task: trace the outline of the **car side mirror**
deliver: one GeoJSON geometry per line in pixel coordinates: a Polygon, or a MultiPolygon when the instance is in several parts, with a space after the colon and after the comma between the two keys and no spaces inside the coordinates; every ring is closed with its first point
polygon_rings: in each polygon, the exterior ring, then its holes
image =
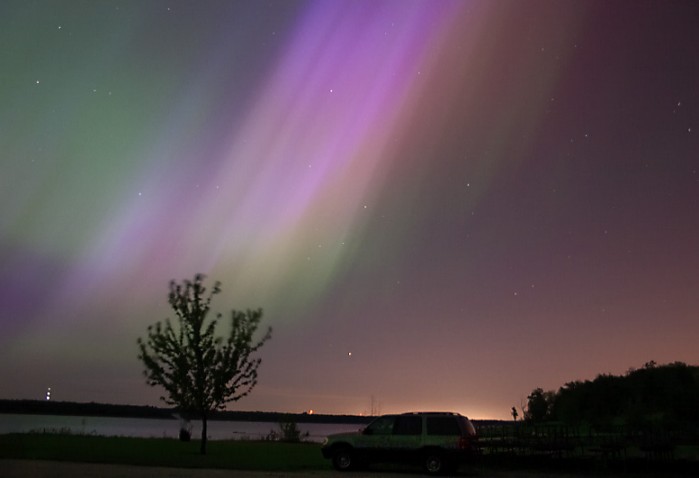
{"type": "Polygon", "coordinates": [[[374,430],[366,428],[364,430],[363,428],[362,434],[367,435],[372,435],[374,430]]]}

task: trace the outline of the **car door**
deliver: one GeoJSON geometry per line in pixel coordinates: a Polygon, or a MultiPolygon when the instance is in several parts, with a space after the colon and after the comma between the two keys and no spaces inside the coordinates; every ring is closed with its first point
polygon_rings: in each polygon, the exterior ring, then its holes
{"type": "Polygon", "coordinates": [[[400,415],[396,417],[391,435],[387,446],[389,455],[392,461],[397,461],[406,462],[415,458],[415,451],[420,447],[422,434],[422,417],[418,415],[400,415]]]}
{"type": "Polygon", "coordinates": [[[390,448],[390,441],[393,431],[396,416],[392,415],[387,415],[378,418],[368,425],[363,432],[361,436],[357,438],[356,446],[366,458],[372,461],[379,460],[383,460],[387,452],[390,448]]]}
{"type": "Polygon", "coordinates": [[[433,417],[427,417],[425,443],[425,445],[433,446],[437,446],[444,449],[456,450],[459,445],[461,434],[461,430],[458,422],[456,416],[435,416],[433,417]]]}

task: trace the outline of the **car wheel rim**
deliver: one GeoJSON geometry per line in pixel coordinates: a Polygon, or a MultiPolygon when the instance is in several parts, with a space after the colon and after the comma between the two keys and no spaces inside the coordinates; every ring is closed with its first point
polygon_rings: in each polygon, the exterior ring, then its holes
{"type": "Polygon", "coordinates": [[[435,473],[440,471],[442,466],[442,463],[439,457],[435,456],[429,456],[426,460],[425,465],[428,472],[435,473]]]}
{"type": "Polygon", "coordinates": [[[348,468],[351,464],[351,458],[349,454],[343,453],[338,456],[337,461],[339,467],[342,468],[348,468]]]}

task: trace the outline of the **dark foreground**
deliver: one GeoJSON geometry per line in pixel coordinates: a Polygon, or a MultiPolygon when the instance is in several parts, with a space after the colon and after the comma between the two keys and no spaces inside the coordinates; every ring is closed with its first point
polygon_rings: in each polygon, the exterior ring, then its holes
{"type": "MultiPolygon", "coordinates": [[[[13,460],[1,459],[0,464],[0,477],[5,478],[89,478],[93,477],[106,478],[273,478],[289,477],[334,478],[407,478],[411,476],[421,476],[420,472],[392,471],[366,471],[342,473],[329,470],[279,471],[244,471],[225,469],[197,469],[104,464],[63,462],[35,460],[13,460]]],[[[615,474],[546,472],[540,471],[470,470],[461,472],[457,476],[485,478],[538,478],[571,477],[584,478],[602,476],[613,477],[615,474]]]]}
{"type": "MultiPolygon", "coordinates": [[[[279,478],[283,477],[338,478],[406,478],[413,476],[422,476],[419,472],[411,470],[379,470],[344,473],[328,470],[276,471],[254,471],[223,469],[199,469],[88,463],[36,460],[0,459],[0,478],[162,478],[279,478]]],[[[456,476],[479,478],[581,478],[604,477],[610,478],[619,477],[669,477],[690,476],[683,473],[678,474],[660,471],[635,472],[606,470],[586,471],[577,471],[495,470],[479,467],[461,471],[456,476]]]]}
{"type": "MultiPolygon", "coordinates": [[[[32,460],[0,460],[0,478],[89,478],[93,477],[108,478],[216,478],[220,477],[235,478],[268,478],[289,476],[289,473],[279,472],[242,471],[216,469],[197,469],[154,467],[143,467],[128,465],[60,462],[32,460]]],[[[322,478],[326,476],[321,472],[304,472],[295,476],[308,476],[322,478]]]]}
{"type": "MultiPolygon", "coordinates": [[[[378,466],[366,471],[339,473],[331,470],[329,461],[322,458],[319,444],[258,441],[212,441],[207,456],[198,454],[198,442],[187,443],[171,439],[146,439],[81,435],[41,434],[0,434],[0,478],[29,477],[83,478],[88,477],[162,477],[173,478],[242,477],[263,478],[293,476],[360,478],[373,477],[387,478],[421,476],[420,468],[378,466]]],[[[491,478],[593,477],[678,477],[699,476],[699,460],[661,458],[653,459],[638,457],[625,459],[608,457],[571,456],[567,458],[556,454],[525,455],[497,453],[488,453],[477,457],[461,469],[457,476],[491,478]]]]}

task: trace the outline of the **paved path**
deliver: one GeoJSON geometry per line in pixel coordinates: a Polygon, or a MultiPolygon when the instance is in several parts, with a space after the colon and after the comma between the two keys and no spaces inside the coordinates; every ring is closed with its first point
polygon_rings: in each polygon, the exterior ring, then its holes
{"type": "Polygon", "coordinates": [[[302,478],[306,477],[313,478],[406,478],[423,476],[418,474],[375,472],[360,472],[348,474],[331,471],[279,472],[269,472],[211,469],[192,469],[157,467],[142,467],[126,465],[79,463],[30,460],[8,460],[0,459],[0,478],[153,478],[280,478],[287,477],[302,478]]]}
{"type": "MultiPolygon", "coordinates": [[[[403,472],[367,471],[344,473],[333,471],[271,472],[212,469],[197,469],[154,467],[143,467],[127,465],[100,464],[32,460],[16,460],[0,459],[0,478],[195,478],[282,478],[286,477],[301,478],[416,478],[424,476],[418,472],[410,473],[403,472]]],[[[577,478],[598,477],[598,475],[579,473],[569,475],[560,473],[504,471],[492,471],[475,470],[459,474],[460,477],[477,478],[563,478],[570,477],[577,478]]],[[[604,475],[609,478],[614,475],[604,475]]]]}
{"type": "Polygon", "coordinates": [[[300,473],[260,472],[206,469],[192,469],[157,467],[142,467],[126,465],[80,463],[26,460],[0,460],[0,478],[142,478],[280,478],[288,476],[294,476],[299,478],[307,476],[314,478],[328,478],[335,476],[334,472],[312,472],[300,473]]]}

